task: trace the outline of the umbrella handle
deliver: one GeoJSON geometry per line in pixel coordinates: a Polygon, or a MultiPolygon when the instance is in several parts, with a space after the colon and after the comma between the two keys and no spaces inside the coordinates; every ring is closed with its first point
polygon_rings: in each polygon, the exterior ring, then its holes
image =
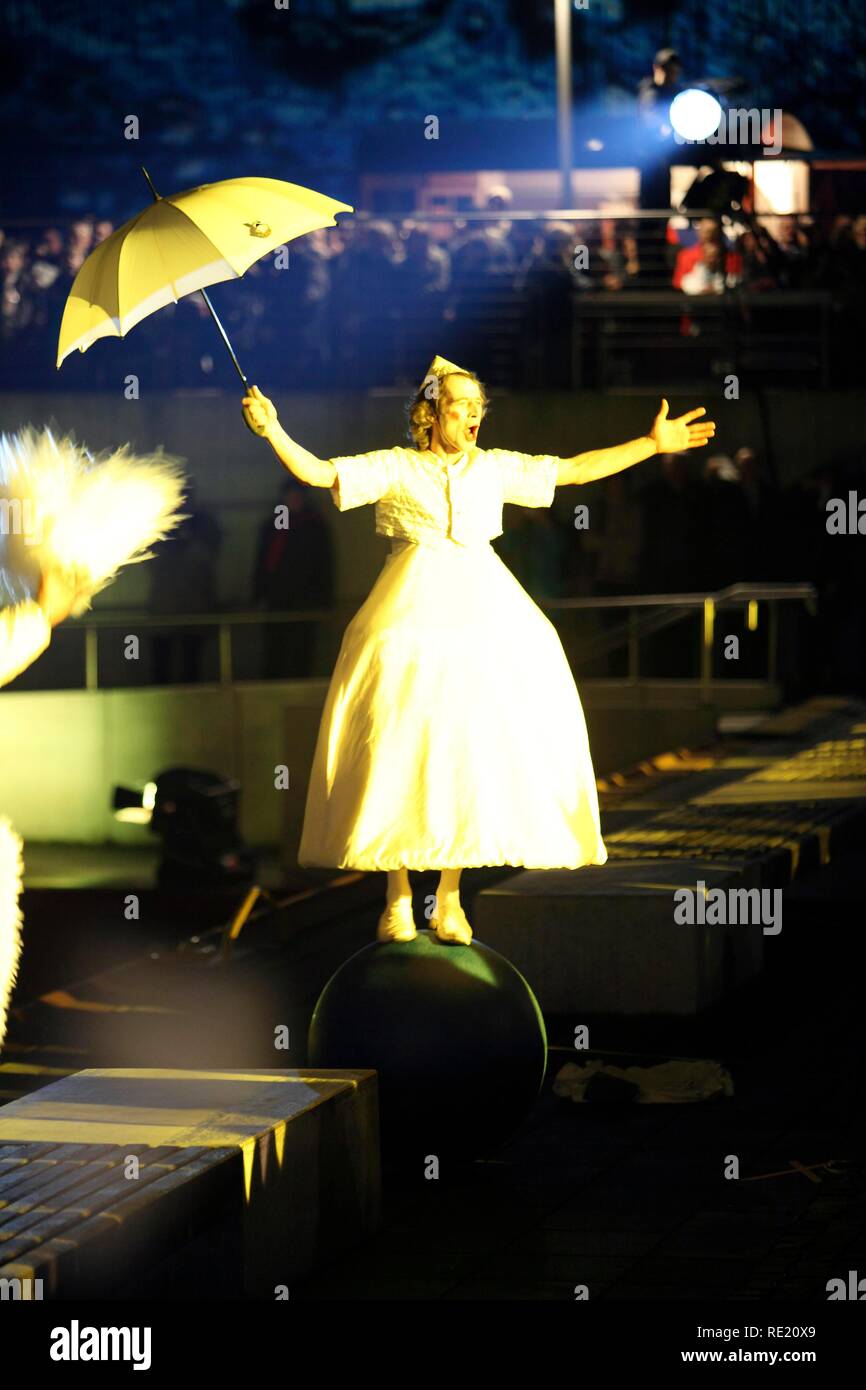
{"type": "Polygon", "coordinates": [[[242,413],[242,417],[247,428],[258,439],[264,437],[258,433],[248,421],[245,411],[242,413]]]}
{"type": "MultiPolygon", "coordinates": [[[[244,407],[243,414],[244,422],[248,429],[254,434],[256,438],[267,438],[267,436],[260,433],[250,424],[246,414],[246,410],[244,407]]],[[[251,395],[251,390],[247,392],[251,395]]]]}

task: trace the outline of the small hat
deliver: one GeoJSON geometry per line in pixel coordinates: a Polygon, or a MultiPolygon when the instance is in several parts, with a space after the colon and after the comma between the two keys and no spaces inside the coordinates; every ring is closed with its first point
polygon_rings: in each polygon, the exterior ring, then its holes
{"type": "MultiPolygon", "coordinates": [[[[438,383],[447,375],[455,373],[467,375],[472,375],[467,370],[436,354],[431,362],[419,389],[424,390],[434,377],[438,383]]],[[[436,393],[432,393],[435,398],[436,393]]]]}

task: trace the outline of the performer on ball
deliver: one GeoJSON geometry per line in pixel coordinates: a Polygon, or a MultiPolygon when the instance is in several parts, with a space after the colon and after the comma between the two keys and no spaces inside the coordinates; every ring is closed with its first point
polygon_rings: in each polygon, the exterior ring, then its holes
{"type": "Polygon", "coordinates": [[[379,941],[407,941],[416,935],[408,870],[440,870],[432,927],[442,941],[468,944],[473,933],[458,898],[461,869],[492,865],[574,869],[608,860],[600,829],[597,793],[582,705],[558,634],[489,543],[502,532],[502,503],[549,508],[557,486],[593,482],[658,454],[704,446],[716,431],[702,407],[671,420],[664,400],[648,435],[614,447],[564,458],[477,447],[488,401],[476,374],[436,356],[409,410],[413,448],[398,447],[323,460],[308,452],[281,429],[274,405],[255,387],[242,399],[246,423],[269,442],[282,463],[303,482],[329,489],[338,510],[376,503],[376,532],[391,537],[391,549],[373,589],[345,631],[323,710],[307,796],[298,863],[387,872],[387,902],[376,931],[379,941]]]}

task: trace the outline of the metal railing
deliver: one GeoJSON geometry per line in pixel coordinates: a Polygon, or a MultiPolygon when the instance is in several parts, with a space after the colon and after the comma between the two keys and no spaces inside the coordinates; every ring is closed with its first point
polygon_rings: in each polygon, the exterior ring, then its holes
{"type": "Polygon", "coordinates": [[[625,647],[628,654],[628,668],[622,684],[637,685],[640,680],[640,642],[698,613],[702,614],[698,682],[703,702],[710,703],[712,698],[715,619],[718,611],[727,608],[750,610],[750,606],[763,602],[768,605],[768,664],[766,680],[773,683],[778,678],[779,633],[778,610],[780,604],[795,601],[804,602],[811,613],[815,611],[817,591],[812,583],[738,583],[713,593],[691,593],[588,597],[542,600],[540,605],[551,613],[584,610],[628,610],[625,622],[580,642],[580,664],[625,647]],[[654,610],[643,615],[635,611],[641,608],[654,610]]]}
{"type": "Polygon", "coordinates": [[[717,295],[688,296],[673,288],[616,293],[588,291],[577,294],[573,307],[572,376],[603,389],[653,386],[673,377],[684,383],[717,381],[731,373],[748,373],[749,379],[774,384],[794,383],[825,388],[830,385],[833,296],[825,290],[753,292],[735,286],[717,295]]]}
{"type": "MultiPolygon", "coordinates": [[[[699,683],[703,699],[708,702],[712,694],[715,616],[719,610],[768,604],[768,666],[766,681],[777,679],[779,630],[778,611],[780,603],[803,602],[813,610],[817,594],[811,582],[796,583],[739,583],[714,593],[689,593],[586,597],[537,600],[551,618],[573,612],[625,611],[625,620],[601,633],[581,638],[573,657],[576,667],[625,647],[628,655],[627,674],[621,683],[634,686],[641,680],[640,643],[696,614],[702,614],[699,683]]],[[[233,628],[263,627],[272,624],[327,623],[333,632],[340,632],[340,623],[357,610],[357,600],[345,600],[328,609],[280,611],[250,610],[201,614],[156,614],[132,611],[92,611],[67,626],[68,633],[84,635],[85,689],[93,691],[100,689],[99,664],[99,633],[117,629],[138,635],[201,630],[217,633],[218,685],[225,686],[236,682],[233,628]]],[[[286,679],[322,679],[326,676],[286,677],[286,679]]]]}
{"type": "Polygon", "coordinates": [[[99,690],[99,631],[129,629],[136,635],[147,633],[161,635],[171,631],[216,631],[218,654],[218,685],[229,685],[235,681],[232,636],[232,628],[297,623],[324,622],[333,624],[337,615],[344,611],[353,611],[356,605],[352,602],[342,602],[329,609],[278,611],[247,610],[243,611],[199,614],[156,614],[137,611],[103,610],[97,613],[91,612],[69,625],[67,631],[83,633],[85,657],[85,689],[99,690]]]}

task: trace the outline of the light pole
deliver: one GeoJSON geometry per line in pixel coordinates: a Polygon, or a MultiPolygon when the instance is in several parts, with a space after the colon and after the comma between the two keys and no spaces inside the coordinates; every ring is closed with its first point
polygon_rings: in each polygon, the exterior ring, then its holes
{"type": "Polygon", "coordinates": [[[556,60],[557,82],[557,122],[559,163],[561,186],[561,202],[564,209],[572,205],[572,79],[571,46],[572,0],[554,0],[555,9],[556,60]]]}

